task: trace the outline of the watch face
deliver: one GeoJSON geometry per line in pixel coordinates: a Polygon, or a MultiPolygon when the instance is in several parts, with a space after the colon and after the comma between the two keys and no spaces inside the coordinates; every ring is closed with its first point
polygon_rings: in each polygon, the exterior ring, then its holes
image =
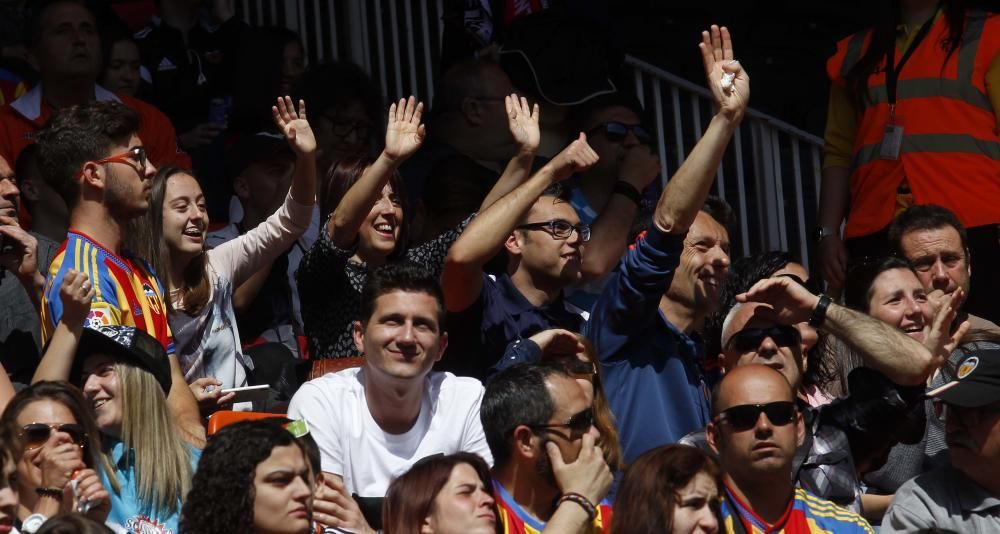
{"type": "Polygon", "coordinates": [[[42,526],[47,519],[46,517],[40,514],[33,514],[28,516],[22,524],[22,531],[26,533],[34,533],[42,526]]]}

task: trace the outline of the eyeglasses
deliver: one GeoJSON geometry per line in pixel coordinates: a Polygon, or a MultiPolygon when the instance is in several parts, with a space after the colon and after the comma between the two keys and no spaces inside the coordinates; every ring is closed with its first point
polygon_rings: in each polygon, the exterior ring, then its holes
{"type": "Polygon", "coordinates": [[[565,423],[534,425],[525,425],[536,430],[543,430],[559,428],[567,428],[574,436],[578,436],[584,434],[590,430],[594,423],[594,414],[592,408],[588,408],[574,415],[565,423]]]}
{"type": "Polygon", "coordinates": [[[640,125],[629,125],[616,121],[610,121],[593,127],[587,134],[591,134],[597,131],[602,131],[609,140],[616,143],[623,142],[630,131],[642,145],[651,145],[652,141],[652,137],[648,131],[640,125]]]}
{"type": "Polygon", "coordinates": [[[346,137],[354,131],[359,139],[368,137],[369,123],[367,120],[353,121],[346,121],[341,119],[335,115],[331,114],[323,114],[322,117],[330,121],[332,128],[332,132],[335,137],[342,138],[346,137]]]}
{"type": "Polygon", "coordinates": [[[556,239],[567,239],[572,235],[573,231],[577,231],[581,241],[586,242],[590,240],[591,234],[591,229],[590,225],[580,224],[574,225],[567,221],[560,219],[534,223],[529,223],[517,226],[516,229],[527,230],[541,230],[546,232],[556,239]]]}
{"type": "Polygon", "coordinates": [[[790,401],[780,401],[764,404],[752,404],[735,406],[722,411],[714,420],[727,422],[734,430],[739,432],[748,430],[756,426],[761,413],[765,413],[770,423],[776,426],[783,426],[792,422],[796,414],[796,409],[794,403],[790,401]]]}
{"type": "Polygon", "coordinates": [[[23,427],[19,435],[23,441],[24,450],[33,450],[42,447],[48,440],[53,430],[68,434],[74,443],[83,448],[87,442],[87,434],[81,425],[75,424],[59,424],[31,423],[23,427]]]}
{"type": "Polygon", "coordinates": [[[746,328],[733,335],[726,345],[740,351],[750,351],[758,348],[763,340],[769,337],[778,347],[792,347],[800,344],[801,340],[800,333],[796,328],[786,325],[778,325],[768,328],[746,328]]]}
{"type": "MultiPolygon", "coordinates": [[[[130,166],[139,174],[140,178],[144,178],[147,170],[147,154],[144,146],[137,146],[131,148],[126,152],[98,160],[94,161],[95,164],[120,163],[130,166]]],[[[82,174],[82,170],[79,172],[82,174]]]]}

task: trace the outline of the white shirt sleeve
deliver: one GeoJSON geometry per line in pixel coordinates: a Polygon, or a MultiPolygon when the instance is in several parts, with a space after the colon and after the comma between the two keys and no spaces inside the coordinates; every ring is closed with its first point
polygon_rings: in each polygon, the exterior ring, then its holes
{"type": "Polygon", "coordinates": [[[323,394],[322,388],[315,381],[303,384],[293,397],[289,404],[288,415],[289,419],[302,419],[306,421],[310,432],[320,451],[322,471],[344,476],[344,461],[341,441],[337,429],[341,426],[337,422],[340,418],[340,411],[328,396],[323,394]]]}

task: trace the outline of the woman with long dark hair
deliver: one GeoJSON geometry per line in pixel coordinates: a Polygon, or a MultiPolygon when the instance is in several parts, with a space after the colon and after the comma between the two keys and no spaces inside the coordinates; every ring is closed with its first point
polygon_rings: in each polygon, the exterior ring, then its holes
{"type": "Polygon", "coordinates": [[[315,140],[305,114],[305,104],[300,100],[297,112],[288,96],[271,109],[274,121],[297,156],[291,184],[287,193],[279,186],[277,192],[285,201],[274,214],[254,229],[211,250],[206,247],[208,220],[204,195],[198,182],[189,171],[175,167],[161,168],[154,178],[143,232],[132,232],[143,238],[136,248],[140,256],[148,259],[166,284],[169,297],[166,301],[178,359],[185,376],[197,396],[209,410],[228,400],[218,396],[220,389],[247,386],[247,370],[233,307],[233,291],[256,271],[283,253],[308,227],[315,201],[315,140]],[[214,393],[205,393],[208,385],[215,386],[214,393]]]}
{"type": "Polygon", "coordinates": [[[284,421],[266,419],[236,423],[224,428],[211,438],[202,456],[182,513],[179,531],[188,534],[231,532],[268,534],[304,534],[311,531],[313,494],[316,474],[311,470],[305,446],[283,426],[284,421]]]}

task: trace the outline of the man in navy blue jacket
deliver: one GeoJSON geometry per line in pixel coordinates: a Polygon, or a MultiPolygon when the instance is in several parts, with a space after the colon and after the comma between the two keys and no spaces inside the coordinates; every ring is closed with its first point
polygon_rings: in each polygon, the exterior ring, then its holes
{"type": "Polygon", "coordinates": [[[667,185],[658,202],[650,228],[625,255],[617,271],[610,277],[583,331],[597,349],[601,361],[605,390],[618,424],[625,462],[630,462],[650,448],[675,441],[709,422],[709,396],[698,362],[702,355],[701,344],[691,336],[702,328],[706,315],[715,309],[729,267],[729,238],[720,213],[721,201],[706,202],[716,172],[728,144],[745,113],[749,97],[749,76],[734,59],[728,30],[714,26],[702,35],[701,49],[709,85],[717,110],[705,133],[667,185]]]}

